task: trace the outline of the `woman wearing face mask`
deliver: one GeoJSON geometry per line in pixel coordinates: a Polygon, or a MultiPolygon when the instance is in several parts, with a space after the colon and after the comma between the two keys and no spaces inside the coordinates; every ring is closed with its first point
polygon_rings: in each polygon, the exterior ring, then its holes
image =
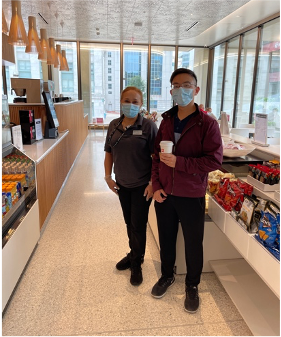
{"type": "Polygon", "coordinates": [[[176,105],[162,115],[163,118],[155,142],[155,154],[153,158],[152,175],[152,183],[154,194],[156,215],[159,235],[161,266],[161,277],[152,289],[151,295],[156,298],[160,298],[164,296],[168,288],[175,282],[174,273],[174,267],[176,256],[176,243],[179,220],[182,227],[185,245],[185,254],[187,270],[185,285],[186,296],[184,304],[185,310],[190,313],[195,313],[199,307],[198,286],[203,266],[203,242],[205,211],[205,196],[207,184],[208,172],[221,168],[223,155],[222,142],[218,123],[200,110],[194,99],[200,89],[197,85],[197,78],[194,72],[188,69],[181,68],[174,71],[170,79],[172,88],[170,92],[176,105]],[[172,154],[161,153],[159,143],[163,140],[173,141],[174,145],[172,154]]]}
{"type": "Polygon", "coordinates": [[[151,177],[152,155],[154,151],[154,142],[157,132],[157,128],[154,122],[148,119],[143,118],[139,112],[143,102],[143,96],[141,91],[135,87],[127,87],[121,94],[121,102],[122,116],[110,122],[104,147],[105,153],[105,158],[104,162],[105,172],[105,180],[111,190],[118,195],[127,229],[130,252],[115,265],[118,270],[131,269],[131,275],[130,280],[131,284],[136,286],[142,283],[143,279],[141,265],[144,260],[146,241],[146,228],[147,224],[149,207],[153,196],[151,181],[151,177]],[[114,167],[115,181],[111,176],[114,167]]]}

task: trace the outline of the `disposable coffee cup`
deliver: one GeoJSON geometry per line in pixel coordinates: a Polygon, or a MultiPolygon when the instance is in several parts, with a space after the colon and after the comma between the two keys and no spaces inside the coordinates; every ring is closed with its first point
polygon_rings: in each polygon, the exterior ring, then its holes
{"type": "Polygon", "coordinates": [[[172,153],[173,146],[173,142],[171,141],[161,141],[160,143],[161,153],[172,153]]]}

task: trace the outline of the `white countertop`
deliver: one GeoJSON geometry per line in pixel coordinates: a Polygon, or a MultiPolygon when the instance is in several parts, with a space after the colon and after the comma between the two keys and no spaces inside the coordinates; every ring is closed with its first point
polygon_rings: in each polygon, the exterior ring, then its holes
{"type": "Polygon", "coordinates": [[[24,154],[25,154],[37,164],[59,143],[69,132],[67,129],[66,131],[59,133],[59,136],[55,139],[44,139],[37,141],[34,143],[30,145],[25,145],[23,146],[24,154]]]}
{"type": "MultiPolygon", "coordinates": [[[[45,106],[45,103],[24,103],[21,102],[17,103],[9,103],[10,106],[45,106]]],[[[57,105],[69,105],[74,103],[83,102],[83,100],[74,100],[72,101],[65,101],[54,103],[55,107],[57,105]]]]}
{"type": "Polygon", "coordinates": [[[267,147],[260,146],[256,144],[252,144],[251,139],[245,137],[230,133],[230,135],[229,137],[235,141],[241,143],[250,144],[260,151],[274,156],[279,158],[280,156],[280,144],[278,145],[270,145],[267,147]]]}

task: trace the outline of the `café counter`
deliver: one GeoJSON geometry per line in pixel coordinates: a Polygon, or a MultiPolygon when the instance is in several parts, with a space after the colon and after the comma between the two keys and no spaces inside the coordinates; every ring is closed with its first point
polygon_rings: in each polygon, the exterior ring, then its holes
{"type": "MultiPolygon", "coordinates": [[[[58,129],[59,135],[56,139],[44,139],[37,141],[31,145],[24,145],[24,151],[26,155],[36,162],[36,170],[37,197],[39,202],[39,213],[40,229],[42,229],[43,225],[63,186],[74,163],[78,154],[86,139],[88,134],[88,114],[84,115],[83,101],[76,101],[56,103],[55,106],[57,117],[59,121],[59,125],[58,129]]],[[[35,118],[41,118],[43,126],[45,124],[46,116],[45,105],[40,103],[32,104],[9,104],[10,120],[12,123],[19,124],[19,110],[33,110],[35,118]]]]}

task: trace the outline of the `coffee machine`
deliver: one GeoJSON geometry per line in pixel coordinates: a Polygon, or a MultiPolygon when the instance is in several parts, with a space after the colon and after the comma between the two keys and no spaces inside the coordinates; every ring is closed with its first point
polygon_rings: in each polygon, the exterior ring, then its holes
{"type": "Polygon", "coordinates": [[[15,97],[14,99],[14,103],[43,103],[42,90],[43,92],[43,80],[37,79],[15,78],[11,78],[11,90],[13,90],[17,96],[21,96],[19,97],[15,97]]]}

